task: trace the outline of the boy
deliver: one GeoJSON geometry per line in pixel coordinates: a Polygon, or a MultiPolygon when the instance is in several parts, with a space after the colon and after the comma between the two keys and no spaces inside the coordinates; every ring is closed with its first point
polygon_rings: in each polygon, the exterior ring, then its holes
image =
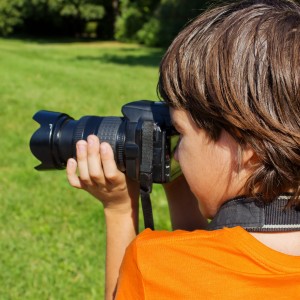
{"type": "Polygon", "coordinates": [[[122,259],[116,299],[242,299],[250,296],[257,298],[296,299],[300,294],[300,221],[299,212],[300,150],[300,7],[296,2],[285,0],[251,0],[227,5],[210,10],[201,15],[186,27],[175,39],[162,60],[158,88],[162,99],[169,104],[172,121],[180,136],[175,156],[179,162],[184,176],[165,186],[174,227],[183,231],[165,232],[145,231],[135,238],[138,232],[137,225],[138,186],[116,168],[111,148],[105,143],[100,144],[97,137],[90,136],[87,143],[80,140],[77,145],[77,162],[71,158],[68,163],[67,172],[69,181],[72,186],[85,189],[101,201],[104,206],[107,228],[106,299],[113,298],[122,259]],[[203,230],[207,218],[213,219],[208,230],[203,230]],[[75,175],[78,167],[80,177],[75,175]],[[124,251],[130,243],[124,258],[124,251]]]}

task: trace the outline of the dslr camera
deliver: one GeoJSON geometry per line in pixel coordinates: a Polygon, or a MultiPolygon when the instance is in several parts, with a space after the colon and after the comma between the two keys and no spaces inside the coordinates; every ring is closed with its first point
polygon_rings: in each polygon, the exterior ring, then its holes
{"type": "Polygon", "coordinates": [[[86,140],[89,135],[93,134],[99,137],[101,142],[108,142],[111,146],[113,150],[116,163],[119,169],[129,177],[137,181],[149,183],[165,183],[170,181],[181,173],[178,163],[173,159],[173,155],[178,139],[178,134],[172,125],[169,113],[169,108],[165,103],[146,100],[141,100],[125,104],[122,108],[123,117],[112,116],[107,117],[99,116],[83,116],[77,121],[65,113],[46,111],[38,111],[32,118],[40,124],[40,128],[32,135],[30,142],[30,150],[41,163],[36,169],[41,170],[61,169],[65,168],[68,159],[72,157],[76,159],[76,142],[82,139],[86,140]]]}

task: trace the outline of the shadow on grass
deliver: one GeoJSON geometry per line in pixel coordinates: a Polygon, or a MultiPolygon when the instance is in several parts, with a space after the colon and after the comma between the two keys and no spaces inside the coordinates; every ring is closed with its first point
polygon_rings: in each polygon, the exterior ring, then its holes
{"type": "MultiPolygon", "coordinates": [[[[21,40],[25,42],[34,43],[42,45],[54,44],[64,44],[68,45],[78,43],[83,43],[88,45],[95,43],[112,43],[112,48],[116,50],[120,53],[124,53],[125,55],[106,53],[102,55],[96,56],[84,56],[86,55],[77,56],[75,59],[79,61],[97,61],[106,63],[110,63],[122,65],[135,66],[158,67],[163,55],[167,49],[159,48],[154,48],[140,47],[136,45],[131,46],[128,44],[123,48],[121,42],[118,48],[113,44],[119,42],[107,40],[103,41],[94,39],[84,38],[72,38],[50,37],[46,38],[34,37],[18,35],[14,35],[14,36],[6,38],[12,40],[21,40]],[[141,51],[146,53],[141,53],[141,51]]],[[[109,46],[105,44],[104,48],[109,48],[109,46]]]]}
{"type": "MultiPolygon", "coordinates": [[[[134,54],[123,55],[105,54],[97,57],[93,56],[77,56],[76,59],[80,61],[97,61],[105,63],[110,63],[122,65],[135,66],[139,66],[158,67],[165,51],[161,50],[149,50],[149,54],[133,55],[134,54]]],[[[125,53],[128,52],[132,53],[134,51],[138,51],[137,49],[129,48],[119,50],[125,53]]]]}

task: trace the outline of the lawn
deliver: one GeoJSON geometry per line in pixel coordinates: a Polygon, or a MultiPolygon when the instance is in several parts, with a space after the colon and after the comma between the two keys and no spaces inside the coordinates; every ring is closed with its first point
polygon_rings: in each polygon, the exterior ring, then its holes
{"type": "MultiPolygon", "coordinates": [[[[32,119],[33,114],[41,109],[65,112],[77,119],[84,115],[100,115],[105,116],[120,115],[120,107],[130,101],[142,99],[156,100],[156,85],[158,77],[158,66],[163,52],[159,49],[150,49],[130,44],[99,42],[84,43],[72,42],[17,40],[0,39],[0,94],[1,108],[0,112],[1,128],[0,168],[1,172],[0,187],[1,198],[0,207],[0,299],[60,300],[67,299],[102,299],[104,292],[104,259],[105,239],[103,214],[101,204],[84,192],[72,189],[67,183],[64,171],[39,172],[33,169],[38,163],[31,153],[28,146],[30,137],[38,126],[32,119]]],[[[170,224],[166,204],[160,186],[155,186],[152,197],[153,201],[155,222],[158,229],[170,229],[170,224]]]]}

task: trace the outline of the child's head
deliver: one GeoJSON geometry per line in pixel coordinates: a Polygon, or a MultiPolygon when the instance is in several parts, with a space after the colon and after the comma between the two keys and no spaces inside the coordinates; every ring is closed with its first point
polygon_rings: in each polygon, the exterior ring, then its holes
{"type": "Polygon", "coordinates": [[[262,193],[268,201],[280,193],[292,190],[299,194],[300,166],[300,8],[295,2],[284,0],[248,0],[212,9],[199,16],[180,33],[169,48],[161,64],[158,88],[161,97],[172,107],[182,109],[188,112],[198,127],[204,129],[213,141],[217,141],[222,131],[226,131],[236,140],[241,150],[249,145],[257,155],[253,162],[252,174],[246,184],[247,194],[262,193]]]}

